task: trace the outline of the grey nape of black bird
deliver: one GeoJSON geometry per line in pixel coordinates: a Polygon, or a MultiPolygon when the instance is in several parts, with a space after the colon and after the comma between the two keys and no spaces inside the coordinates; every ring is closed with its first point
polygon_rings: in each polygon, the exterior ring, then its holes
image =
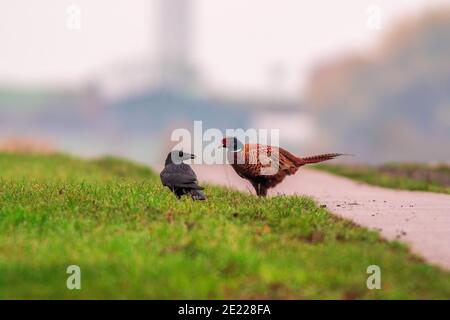
{"type": "Polygon", "coordinates": [[[198,185],[196,174],[189,165],[183,163],[184,160],[195,159],[194,155],[180,151],[172,151],[167,156],[165,163],[165,167],[160,174],[162,184],[170,189],[176,196],[179,200],[184,195],[188,195],[195,200],[206,200],[206,197],[202,191],[204,189],[198,185]]]}

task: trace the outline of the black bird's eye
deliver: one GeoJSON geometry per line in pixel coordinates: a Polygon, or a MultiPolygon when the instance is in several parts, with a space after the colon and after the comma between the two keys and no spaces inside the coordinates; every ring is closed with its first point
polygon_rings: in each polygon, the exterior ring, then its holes
{"type": "Polygon", "coordinates": [[[179,151],[179,157],[183,157],[183,152],[181,151],[179,151]]]}

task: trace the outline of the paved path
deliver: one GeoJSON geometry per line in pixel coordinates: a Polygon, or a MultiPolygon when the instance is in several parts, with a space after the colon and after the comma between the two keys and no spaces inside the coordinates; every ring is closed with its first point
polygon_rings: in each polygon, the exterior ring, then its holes
{"type": "MultiPolygon", "coordinates": [[[[301,168],[295,176],[287,177],[283,183],[268,193],[272,195],[305,195],[313,197],[320,204],[326,205],[329,210],[342,217],[352,220],[358,224],[369,228],[379,230],[382,236],[387,239],[397,239],[408,244],[413,251],[430,262],[450,270],[450,195],[421,192],[394,190],[371,186],[319,171],[301,168]]],[[[251,185],[237,176],[231,167],[220,165],[214,166],[193,166],[200,181],[226,186],[254,193],[251,185]]]]}

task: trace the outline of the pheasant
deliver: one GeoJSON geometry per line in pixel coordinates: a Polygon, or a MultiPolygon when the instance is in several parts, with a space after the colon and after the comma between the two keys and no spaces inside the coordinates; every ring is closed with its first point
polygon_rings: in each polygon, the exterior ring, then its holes
{"type": "Polygon", "coordinates": [[[226,148],[228,161],[239,176],[249,181],[255,189],[257,196],[266,197],[268,189],[272,188],[281,183],[286,176],[295,174],[300,167],[307,164],[317,163],[333,159],[344,154],[336,153],[324,154],[301,158],[296,156],[282,148],[258,144],[244,144],[235,137],[223,138],[221,147],[226,148]]]}
{"type": "Polygon", "coordinates": [[[182,162],[185,160],[192,159],[196,156],[180,151],[172,151],[167,156],[165,163],[165,167],[160,174],[160,178],[163,185],[167,187],[175,194],[178,199],[180,199],[182,195],[190,195],[195,200],[206,200],[206,197],[202,191],[204,189],[198,185],[196,174],[189,165],[182,162]]]}

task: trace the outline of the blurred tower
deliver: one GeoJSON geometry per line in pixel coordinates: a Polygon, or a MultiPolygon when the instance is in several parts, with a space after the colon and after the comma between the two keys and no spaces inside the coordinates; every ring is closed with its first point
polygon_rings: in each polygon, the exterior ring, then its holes
{"type": "Polygon", "coordinates": [[[191,48],[192,32],[191,28],[192,0],[159,0],[159,13],[157,30],[158,32],[158,57],[160,84],[163,88],[174,90],[185,90],[191,88],[194,78],[194,72],[191,60],[191,48]]]}

